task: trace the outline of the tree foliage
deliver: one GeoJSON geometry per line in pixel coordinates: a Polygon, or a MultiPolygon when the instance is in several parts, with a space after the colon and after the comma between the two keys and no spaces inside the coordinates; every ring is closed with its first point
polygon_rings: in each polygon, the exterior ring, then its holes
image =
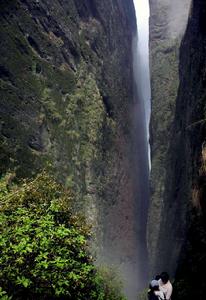
{"type": "Polygon", "coordinates": [[[88,240],[90,237],[90,229],[82,216],[74,211],[73,199],[71,191],[67,191],[52,178],[43,172],[30,182],[24,181],[20,187],[9,190],[5,182],[1,180],[0,205],[0,229],[1,233],[0,240],[0,289],[1,299],[32,299],[85,299],[117,299],[112,296],[107,298],[104,279],[97,271],[94,265],[88,249],[88,240]]]}

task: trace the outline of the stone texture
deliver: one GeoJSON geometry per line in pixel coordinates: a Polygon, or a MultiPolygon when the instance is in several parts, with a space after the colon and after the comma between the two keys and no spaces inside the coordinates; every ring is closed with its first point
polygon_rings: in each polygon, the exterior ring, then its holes
{"type": "MultiPolygon", "coordinates": [[[[173,110],[170,114],[169,122],[170,128],[166,130],[163,122],[162,131],[164,135],[163,145],[167,146],[163,152],[157,143],[159,134],[157,124],[161,124],[162,119],[156,111],[158,99],[155,95],[156,90],[165,96],[165,90],[160,89],[160,78],[156,78],[156,83],[153,79],[153,97],[152,128],[153,138],[152,143],[153,159],[152,184],[154,188],[149,218],[149,245],[151,257],[151,273],[156,273],[166,269],[175,279],[173,299],[184,300],[193,299],[204,300],[206,290],[205,279],[199,274],[204,274],[206,265],[205,253],[206,249],[206,212],[205,208],[206,190],[205,148],[206,134],[206,114],[206,82],[205,78],[206,64],[206,32],[205,28],[206,6],[205,1],[199,0],[194,0],[192,6],[186,32],[181,42],[179,60],[175,59],[175,63],[179,70],[179,82],[178,93],[173,87],[172,92],[177,92],[177,97],[173,97],[173,110]],[[158,154],[162,156],[161,163],[156,160],[158,154]],[[153,185],[157,183],[162,185],[153,185]]],[[[154,69],[158,59],[152,56],[152,61],[153,76],[155,76],[154,69]]],[[[167,70],[167,64],[162,66],[163,71],[167,70]]],[[[172,73],[175,79],[177,81],[177,73],[172,73]]],[[[169,88],[172,78],[165,86],[169,88]]],[[[175,64],[169,67],[170,73],[175,64]]],[[[160,112],[164,112],[163,105],[160,112]]]]}
{"type": "Polygon", "coordinates": [[[190,4],[190,0],[180,1],[156,0],[150,0],[150,62],[151,76],[152,110],[150,128],[150,136],[152,163],[151,170],[151,198],[148,219],[148,232],[147,236],[148,244],[149,256],[151,273],[160,272],[159,267],[159,245],[160,225],[164,213],[165,191],[165,182],[167,171],[167,156],[171,135],[172,126],[174,118],[179,79],[178,69],[179,63],[179,50],[180,44],[187,22],[190,4]]]}
{"type": "Polygon", "coordinates": [[[177,265],[174,299],[195,299],[199,300],[205,298],[206,289],[205,278],[199,275],[205,273],[206,261],[206,208],[205,204],[206,194],[205,144],[206,140],[206,80],[205,76],[206,68],[206,31],[205,27],[206,7],[205,1],[197,0],[193,2],[191,14],[186,32],[180,47],[180,82],[176,104],[176,108],[170,148],[168,155],[167,174],[165,188],[165,212],[161,222],[161,239],[164,240],[160,248],[162,261],[169,262],[169,268],[172,269],[177,265]]]}
{"type": "Polygon", "coordinates": [[[0,78],[1,90],[0,127],[0,156],[1,160],[0,173],[11,172],[16,180],[25,177],[32,176],[44,168],[55,174],[57,178],[73,189],[78,200],[76,208],[85,210],[89,220],[93,223],[98,237],[98,251],[102,247],[106,261],[116,263],[132,277],[127,280],[132,286],[133,292],[137,285],[137,229],[136,182],[131,171],[135,165],[134,129],[132,112],[135,104],[134,93],[132,42],[136,32],[135,12],[132,0],[53,0],[9,0],[0,2],[1,32],[0,78]]]}

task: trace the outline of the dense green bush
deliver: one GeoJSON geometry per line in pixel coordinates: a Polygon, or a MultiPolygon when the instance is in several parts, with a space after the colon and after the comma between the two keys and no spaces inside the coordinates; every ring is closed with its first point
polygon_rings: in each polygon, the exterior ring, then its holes
{"type": "MultiPolygon", "coordinates": [[[[58,299],[87,300],[97,299],[100,300],[107,299],[116,300],[115,296],[112,291],[109,296],[107,289],[108,285],[104,277],[98,273],[93,264],[93,262],[88,250],[87,242],[90,237],[90,231],[88,226],[82,216],[74,212],[73,208],[73,198],[71,193],[66,191],[49,176],[43,173],[34,180],[29,182],[25,182],[19,187],[9,191],[6,185],[6,181],[1,181],[0,186],[0,229],[1,233],[0,240],[0,298],[5,300],[12,295],[12,299],[58,299]]],[[[123,299],[119,293],[119,299],[123,299]]]]}

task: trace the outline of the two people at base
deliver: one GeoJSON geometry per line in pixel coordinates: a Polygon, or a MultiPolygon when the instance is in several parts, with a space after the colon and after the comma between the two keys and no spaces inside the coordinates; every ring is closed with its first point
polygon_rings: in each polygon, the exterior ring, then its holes
{"type": "Polygon", "coordinates": [[[162,272],[161,274],[156,276],[155,279],[150,282],[150,284],[148,294],[148,300],[171,300],[172,290],[173,290],[172,285],[169,279],[169,276],[167,272],[162,272]]]}

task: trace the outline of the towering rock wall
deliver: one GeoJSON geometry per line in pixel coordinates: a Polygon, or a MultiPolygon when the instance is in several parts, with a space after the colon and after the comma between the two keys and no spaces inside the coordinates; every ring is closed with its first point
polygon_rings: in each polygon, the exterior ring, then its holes
{"type": "MultiPolygon", "coordinates": [[[[172,74],[164,86],[160,86],[163,77],[152,79],[153,89],[153,107],[151,128],[152,132],[152,143],[153,165],[152,176],[153,194],[149,219],[149,245],[151,257],[151,273],[159,272],[163,270],[167,270],[176,277],[174,299],[204,299],[206,290],[205,281],[200,275],[205,269],[206,263],[205,259],[206,243],[206,222],[205,206],[206,192],[205,145],[206,133],[205,129],[206,87],[205,81],[206,59],[206,34],[204,21],[206,16],[206,1],[198,0],[192,3],[187,29],[181,43],[179,53],[172,65],[166,63],[162,64],[162,73],[168,74],[167,65],[172,74]],[[170,118],[166,118],[169,127],[166,128],[160,114],[165,113],[165,106],[160,106],[158,113],[156,110],[162,98],[156,96],[155,91],[161,92],[166,97],[165,90],[169,90],[174,82],[174,77],[177,83],[171,90],[177,94],[177,98],[174,94],[172,105],[173,110],[169,110],[170,118]],[[163,149],[158,139],[160,135],[157,125],[162,126],[162,142],[163,149]],[[179,75],[172,72],[174,66],[179,66],[179,75]]],[[[155,68],[158,57],[154,55],[154,38],[153,31],[151,31],[151,43],[152,55],[151,59],[153,76],[155,76],[155,68]]],[[[154,17],[152,12],[151,30],[155,29],[153,25],[154,17]]],[[[171,98],[164,97],[165,104],[171,98]]],[[[155,8],[152,2],[151,10],[155,8]]]]}
{"type": "Polygon", "coordinates": [[[179,1],[157,0],[150,0],[150,57],[152,105],[152,110],[150,128],[150,136],[152,163],[151,170],[151,199],[148,220],[148,244],[150,265],[151,273],[159,272],[159,241],[161,220],[164,213],[165,191],[165,182],[167,171],[167,154],[171,137],[171,131],[174,118],[177,93],[179,82],[178,70],[179,62],[179,50],[180,44],[187,22],[190,4],[190,0],[179,1]]]}
{"type": "Polygon", "coordinates": [[[137,285],[137,219],[136,190],[135,165],[134,122],[132,114],[134,107],[134,90],[132,42],[136,32],[135,13],[132,0],[127,1],[121,0],[27,0],[3,0],[0,4],[1,28],[0,82],[1,86],[0,131],[0,155],[1,161],[0,174],[10,173],[10,178],[18,179],[23,177],[32,176],[44,167],[55,175],[76,193],[77,207],[83,208],[98,232],[99,242],[103,249],[103,255],[107,261],[120,264],[125,272],[134,278],[127,278],[131,285],[137,285]]]}
{"type": "Polygon", "coordinates": [[[170,148],[168,156],[167,173],[165,188],[165,213],[161,223],[161,237],[164,241],[161,245],[160,252],[164,262],[170,261],[169,267],[172,268],[172,264],[176,263],[176,251],[180,249],[180,255],[177,266],[175,289],[175,293],[174,297],[177,299],[195,299],[200,300],[205,298],[206,288],[205,278],[199,275],[205,273],[206,261],[206,191],[206,81],[206,30],[205,26],[206,10],[206,3],[202,0],[193,1],[191,14],[186,32],[180,48],[180,83],[179,87],[172,135],[170,148]]]}
{"type": "Polygon", "coordinates": [[[53,166],[64,181],[70,175],[76,179],[84,175],[81,171],[89,162],[94,160],[101,139],[99,135],[100,128],[105,127],[115,131],[115,124],[126,131],[126,125],[121,122],[122,111],[126,110],[126,118],[129,118],[129,106],[133,100],[132,65],[131,49],[132,37],[135,32],[135,17],[131,0],[126,7],[122,1],[115,2],[111,1],[107,5],[102,1],[55,1],[51,3],[46,1],[15,1],[1,1],[1,86],[2,94],[1,117],[1,153],[4,162],[1,166],[1,174],[9,169],[13,170],[18,177],[32,173],[47,162],[53,166]]]}

